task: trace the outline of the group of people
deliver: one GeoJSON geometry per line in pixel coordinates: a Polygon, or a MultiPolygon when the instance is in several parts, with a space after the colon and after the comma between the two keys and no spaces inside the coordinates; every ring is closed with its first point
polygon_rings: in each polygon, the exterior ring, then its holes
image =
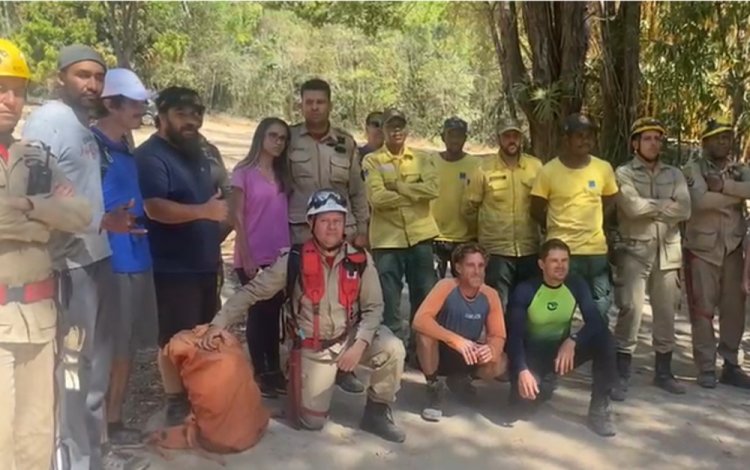
{"type": "Polygon", "coordinates": [[[565,117],[558,156],[546,163],[524,152],[522,126],[510,117],[498,125],[498,154],[472,157],[464,149],[469,131],[466,121],[452,116],[442,126],[443,152],[431,153],[408,146],[408,117],[393,107],[366,117],[367,144],[358,148],[352,135],[330,124],[331,88],[324,80],[310,79],[299,88],[303,123],[291,126],[277,117],[259,122],[247,155],[229,175],[217,149],[200,134],[206,108],[195,90],[174,86],[157,95],[156,132],[135,149],[130,134],[140,126],[150,95],[135,72],[110,68],[96,51],[80,44],[62,48],[58,59],[58,97],[30,113],[17,142],[12,134],[22,114],[31,71],[14,44],[0,39],[0,326],[0,467],[11,469],[102,469],[117,462],[121,468],[144,469],[149,463],[118,451],[118,445],[139,442],[141,433],[122,424],[122,409],[135,350],[158,344],[157,360],[166,398],[166,425],[180,424],[191,409],[178,370],[162,351],[177,332],[210,323],[200,346],[211,351],[227,326],[245,320],[248,348],[258,384],[265,397],[289,394],[290,418],[305,429],[321,429],[326,422],[334,387],[368,396],[360,427],[394,443],[406,440],[391,413],[405,364],[415,364],[426,377],[424,420],[439,421],[446,390],[469,403],[477,393],[471,381],[509,377],[511,409],[524,414],[550,398],[559,378],[591,359],[593,383],[587,425],[600,436],[615,436],[610,400],[625,400],[646,294],[653,308],[654,384],[673,394],[687,392],[671,371],[680,280],[687,290],[698,385],[716,387],[716,354],[724,359],[720,382],[750,389],[750,381],[737,360],[744,327],[744,297],[750,286],[750,256],[744,256],[745,202],[750,196],[750,171],[731,159],[733,128],[726,121],[711,119],[702,134],[704,156],[680,169],[659,161],[666,129],[653,118],[638,119],[631,128],[632,160],[617,169],[592,155],[596,126],[585,114],[565,117]],[[222,264],[220,246],[233,229],[236,233],[233,268],[244,286],[221,307],[222,264]],[[290,339],[291,351],[285,368],[280,356],[279,337],[290,339]],[[359,364],[372,370],[367,388],[355,373],[359,364]],[[403,281],[408,285],[409,314],[401,313],[403,281]],[[618,314],[611,334],[608,317],[613,296],[618,314]],[[718,348],[712,318],[718,312],[720,329],[718,348]],[[583,327],[573,327],[575,310],[581,310],[583,327]]]}

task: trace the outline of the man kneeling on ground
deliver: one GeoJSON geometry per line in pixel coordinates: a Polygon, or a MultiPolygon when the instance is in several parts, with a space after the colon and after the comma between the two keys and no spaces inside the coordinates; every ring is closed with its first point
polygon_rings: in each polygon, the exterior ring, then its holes
{"type": "MultiPolygon", "coordinates": [[[[313,193],[308,202],[307,218],[313,237],[300,247],[296,246],[240,289],[225,305],[215,318],[202,343],[202,348],[211,349],[212,340],[220,335],[220,329],[243,319],[250,307],[258,301],[270,299],[289,286],[292,314],[290,319],[296,339],[301,348],[301,364],[289,368],[300,372],[289,378],[291,383],[300,383],[299,401],[292,404],[301,427],[312,430],[320,430],[326,422],[338,370],[350,372],[360,364],[373,370],[371,377],[367,403],[360,427],[389,441],[403,443],[406,434],[394,424],[390,407],[400,386],[405,356],[403,344],[382,323],[384,303],[377,272],[371,255],[345,241],[346,199],[332,189],[322,189],[313,193]]],[[[292,385],[289,399],[294,400],[296,385],[292,385]]]]}
{"type": "Polygon", "coordinates": [[[521,408],[528,410],[529,401],[540,403],[551,398],[557,375],[563,376],[588,361],[593,360],[592,373],[593,381],[591,398],[588,415],[588,426],[597,434],[607,437],[614,436],[616,432],[610,407],[609,394],[616,381],[615,362],[615,345],[608,328],[594,303],[591,292],[583,279],[572,275],[568,277],[570,254],[568,246],[559,239],[550,239],[541,246],[539,264],[543,278],[523,282],[512,293],[509,303],[509,335],[508,352],[511,370],[511,405],[514,410],[521,408]],[[571,322],[577,306],[580,310],[585,325],[576,333],[571,332],[571,322]]]}
{"type": "Polygon", "coordinates": [[[427,405],[421,414],[426,421],[438,421],[442,416],[441,404],[446,384],[439,376],[447,376],[447,387],[464,401],[471,401],[476,392],[471,382],[474,376],[488,381],[500,376],[506,370],[506,360],[503,351],[506,335],[501,302],[497,292],[484,283],[487,253],[478,243],[465,243],[457,247],[452,254],[451,265],[456,267],[457,278],[443,279],[436,284],[419,308],[415,316],[412,327],[417,333],[417,353],[420,365],[427,381],[427,405]],[[484,329],[486,340],[484,344],[479,342],[484,329]]]}

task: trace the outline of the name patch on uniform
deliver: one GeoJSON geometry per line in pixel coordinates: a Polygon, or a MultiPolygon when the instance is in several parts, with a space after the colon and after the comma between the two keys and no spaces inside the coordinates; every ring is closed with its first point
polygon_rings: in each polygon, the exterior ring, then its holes
{"type": "Polygon", "coordinates": [[[507,178],[507,175],[494,175],[496,176],[491,176],[489,177],[489,181],[504,180],[508,179],[507,178]]]}
{"type": "Polygon", "coordinates": [[[464,172],[460,172],[459,175],[459,179],[463,179],[462,180],[466,179],[466,173],[464,172]]]}

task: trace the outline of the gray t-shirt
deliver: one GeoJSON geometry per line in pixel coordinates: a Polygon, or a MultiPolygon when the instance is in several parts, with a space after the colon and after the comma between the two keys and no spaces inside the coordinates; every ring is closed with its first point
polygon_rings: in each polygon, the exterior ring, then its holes
{"type": "Polygon", "coordinates": [[[73,184],[77,195],[84,197],[90,202],[93,212],[92,224],[85,233],[72,235],[58,233],[53,240],[55,244],[53,249],[54,265],[56,269],[71,269],[86,266],[111,256],[111,252],[106,233],[100,232],[99,228],[104,214],[104,206],[101,180],[100,151],[93,134],[88,127],[81,124],[71,107],[56,99],[45,104],[30,114],[21,133],[24,140],[40,141],[50,147],[51,152],[57,160],[58,167],[73,184]]]}

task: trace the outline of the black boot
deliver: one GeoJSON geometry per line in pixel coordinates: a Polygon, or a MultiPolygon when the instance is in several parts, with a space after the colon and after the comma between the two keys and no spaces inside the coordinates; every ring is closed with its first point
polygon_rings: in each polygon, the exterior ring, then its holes
{"type": "Polygon", "coordinates": [[[446,387],[445,381],[441,378],[437,378],[427,381],[426,390],[426,404],[422,411],[421,415],[424,420],[432,422],[438,422],[442,417],[442,403],[444,398],[446,387]]]}
{"type": "Polygon", "coordinates": [[[721,376],[719,381],[723,384],[729,385],[745,389],[750,389],[750,377],[744,372],[740,366],[731,364],[725,362],[723,368],[721,376]]]}
{"type": "Polygon", "coordinates": [[[269,373],[263,373],[256,376],[256,381],[259,387],[262,397],[274,399],[278,398],[278,393],[276,389],[274,377],[269,373]]]}
{"type": "Polygon", "coordinates": [[[365,389],[364,385],[356,376],[353,372],[345,372],[338,370],[336,377],[336,383],[339,388],[343,391],[347,393],[354,394],[359,394],[363,393],[365,389]]]}
{"type": "Polygon", "coordinates": [[[166,401],[166,427],[176,426],[182,424],[190,413],[190,405],[186,393],[180,393],[176,394],[168,394],[166,401]]]}
{"type": "Polygon", "coordinates": [[[697,384],[703,388],[712,389],[716,388],[717,384],[717,380],[716,375],[714,370],[710,370],[708,371],[704,371],[700,372],[697,378],[697,384]]]}
{"type": "Polygon", "coordinates": [[[601,396],[592,396],[589,408],[587,422],[589,428],[597,434],[603,437],[611,437],[616,435],[616,430],[613,419],[610,404],[610,397],[606,393],[601,396]]]}
{"type": "Polygon", "coordinates": [[[655,353],[655,373],[653,383],[658,387],[672,394],[686,394],[686,389],[684,385],[677,381],[671,371],[671,365],[672,353],[671,351],[667,353],[655,353]]]}
{"type": "Polygon", "coordinates": [[[399,443],[404,442],[406,436],[403,430],[396,426],[393,419],[391,410],[389,405],[384,403],[374,402],[368,398],[364,413],[360,424],[360,428],[365,431],[376,435],[388,441],[399,443]]]}
{"type": "Polygon", "coordinates": [[[615,401],[624,401],[626,398],[629,385],[629,381],[631,373],[631,369],[632,355],[628,353],[617,352],[616,357],[616,364],[618,376],[618,379],[610,394],[611,399],[615,401]]]}
{"type": "Polygon", "coordinates": [[[459,400],[461,402],[465,404],[471,404],[475,402],[477,394],[476,388],[473,386],[471,377],[466,374],[459,374],[457,375],[452,375],[447,377],[446,383],[448,388],[459,400]]]}

